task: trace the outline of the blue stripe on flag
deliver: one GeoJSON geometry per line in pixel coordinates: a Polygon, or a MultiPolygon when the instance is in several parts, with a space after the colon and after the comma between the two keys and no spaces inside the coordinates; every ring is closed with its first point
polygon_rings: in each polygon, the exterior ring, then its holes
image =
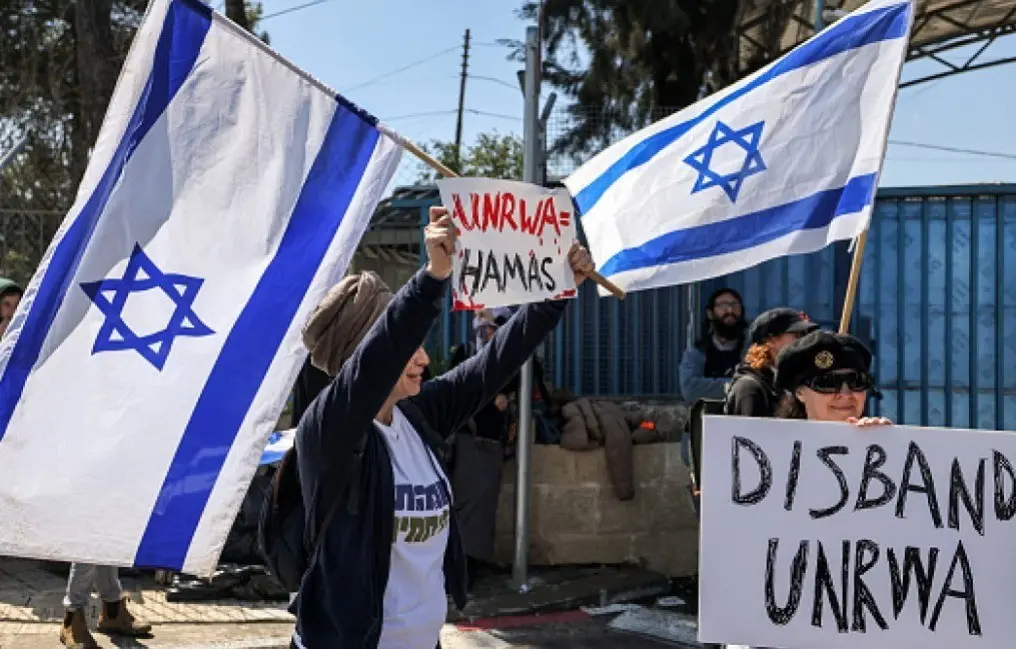
{"type": "Polygon", "coordinates": [[[699,115],[687,121],[651,135],[634,146],[574,197],[581,215],[588,213],[612,184],[627,172],[644,164],[705,119],[750,92],[788,72],[815,64],[838,54],[882,41],[905,37],[909,23],[908,2],[882,9],[845,18],[813,40],[803,44],[778,61],[765,73],[704,109],[699,115]]]}
{"type": "Polygon", "coordinates": [[[201,393],[168,472],[135,557],[136,566],[181,569],[212,490],[245,417],[311,283],[351,203],[380,136],[370,124],[340,103],[299,197],[279,247],[231,331],[201,393]]]}
{"type": "Polygon", "coordinates": [[[799,200],[730,219],[675,231],[660,236],[640,246],[623,250],[613,256],[599,269],[601,274],[608,277],[621,272],[707,258],[748,249],[772,241],[796,231],[825,228],[838,216],[855,213],[873,203],[876,189],[876,173],[851,178],[844,187],[822,191],[799,200]]]}
{"type": "Polygon", "coordinates": [[[90,241],[99,220],[104,212],[111,194],[135,148],[162,114],[192,69],[211,24],[211,9],[190,0],[185,6],[178,1],[170,4],[156,48],[151,72],[123,136],[106,169],[88,200],[57,246],[40,283],[0,383],[0,442],[4,437],[15,408],[22,394],[29,375],[39,358],[42,348],[90,241]]]}

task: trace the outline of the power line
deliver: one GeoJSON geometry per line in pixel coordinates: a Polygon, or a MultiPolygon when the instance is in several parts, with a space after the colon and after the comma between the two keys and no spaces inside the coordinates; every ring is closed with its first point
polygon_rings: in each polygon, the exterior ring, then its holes
{"type": "Polygon", "coordinates": [[[408,70],[453,51],[458,51],[459,46],[455,46],[445,49],[401,67],[382,74],[369,80],[346,89],[347,93],[373,84],[383,79],[408,70]]]}
{"type": "Polygon", "coordinates": [[[485,76],[474,75],[470,75],[470,79],[482,80],[485,81],[492,82],[496,84],[504,86],[515,91],[520,91],[519,87],[517,83],[514,85],[499,79],[491,77],[485,76]]]}
{"type": "Polygon", "coordinates": [[[272,18],[297,11],[328,2],[331,0],[313,0],[307,3],[279,11],[263,16],[259,20],[259,22],[272,18]]]}
{"type": "Polygon", "coordinates": [[[477,115],[511,120],[518,121],[522,121],[522,118],[518,116],[508,115],[482,111],[474,109],[465,109],[469,112],[477,115]]]}
{"type": "Polygon", "coordinates": [[[1011,160],[1016,160],[1016,154],[970,149],[959,148],[921,143],[895,140],[889,140],[888,143],[893,145],[904,146],[964,154],[985,156],[1011,160]]]}
{"type": "Polygon", "coordinates": [[[428,116],[443,115],[448,115],[457,113],[457,109],[449,109],[451,110],[433,111],[421,112],[385,118],[382,119],[383,122],[388,122],[397,120],[428,116]]]}

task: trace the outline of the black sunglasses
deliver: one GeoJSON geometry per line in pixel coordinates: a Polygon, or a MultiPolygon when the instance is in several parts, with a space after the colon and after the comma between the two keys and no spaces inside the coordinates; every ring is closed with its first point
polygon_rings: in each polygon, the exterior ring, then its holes
{"type": "Polygon", "coordinates": [[[874,385],[873,377],[869,374],[855,371],[841,373],[827,374],[814,377],[807,382],[806,386],[817,392],[825,394],[834,394],[840,392],[844,385],[850,392],[861,392],[871,389],[874,385]]]}

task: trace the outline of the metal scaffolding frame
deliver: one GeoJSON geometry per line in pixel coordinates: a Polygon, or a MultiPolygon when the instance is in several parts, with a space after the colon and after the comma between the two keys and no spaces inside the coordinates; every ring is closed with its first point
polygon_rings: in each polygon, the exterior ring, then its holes
{"type": "MultiPolygon", "coordinates": [[[[917,11],[907,61],[925,59],[936,63],[935,69],[901,81],[902,88],[966,72],[1016,62],[1015,56],[986,59],[985,55],[999,37],[1016,32],[1016,0],[917,0],[917,11]],[[946,52],[977,44],[981,45],[961,62],[950,61],[941,56],[946,52]]],[[[825,25],[865,4],[866,0],[743,0],[739,9],[738,32],[738,76],[743,76],[777,58],[812,36],[825,25]]]]}

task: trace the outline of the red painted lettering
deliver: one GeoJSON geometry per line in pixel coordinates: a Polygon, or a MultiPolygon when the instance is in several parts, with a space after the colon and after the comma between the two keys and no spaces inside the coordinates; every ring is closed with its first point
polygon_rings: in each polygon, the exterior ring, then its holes
{"type": "Polygon", "coordinates": [[[506,193],[501,196],[501,215],[502,221],[500,229],[503,231],[504,226],[507,224],[511,224],[512,229],[519,230],[513,214],[516,206],[516,199],[514,195],[510,193],[506,193]]]}
{"type": "Polygon", "coordinates": [[[472,211],[472,224],[474,229],[484,229],[481,224],[479,213],[479,196],[475,193],[470,195],[470,200],[472,211]]]}
{"type": "Polygon", "coordinates": [[[488,193],[483,196],[483,214],[484,232],[487,228],[487,224],[493,224],[494,228],[499,228],[499,222],[500,218],[499,214],[500,206],[499,195],[492,195],[488,193]]]}
{"type": "Polygon", "coordinates": [[[557,234],[560,235],[560,229],[558,225],[556,210],[553,199],[547,199],[547,207],[544,213],[544,218],[540,225],[540,233],[542,236],[543,230],[543,226],[548,224],[553,226],[557,234]]]}
{"type": "Polygon", "coordinates": [[[452,216],[453,220],[458,220],[466,230],[471,230],[472,228],[468,222],[462,202],[460,194],[452,194],[453,205],[452,216]]]}

